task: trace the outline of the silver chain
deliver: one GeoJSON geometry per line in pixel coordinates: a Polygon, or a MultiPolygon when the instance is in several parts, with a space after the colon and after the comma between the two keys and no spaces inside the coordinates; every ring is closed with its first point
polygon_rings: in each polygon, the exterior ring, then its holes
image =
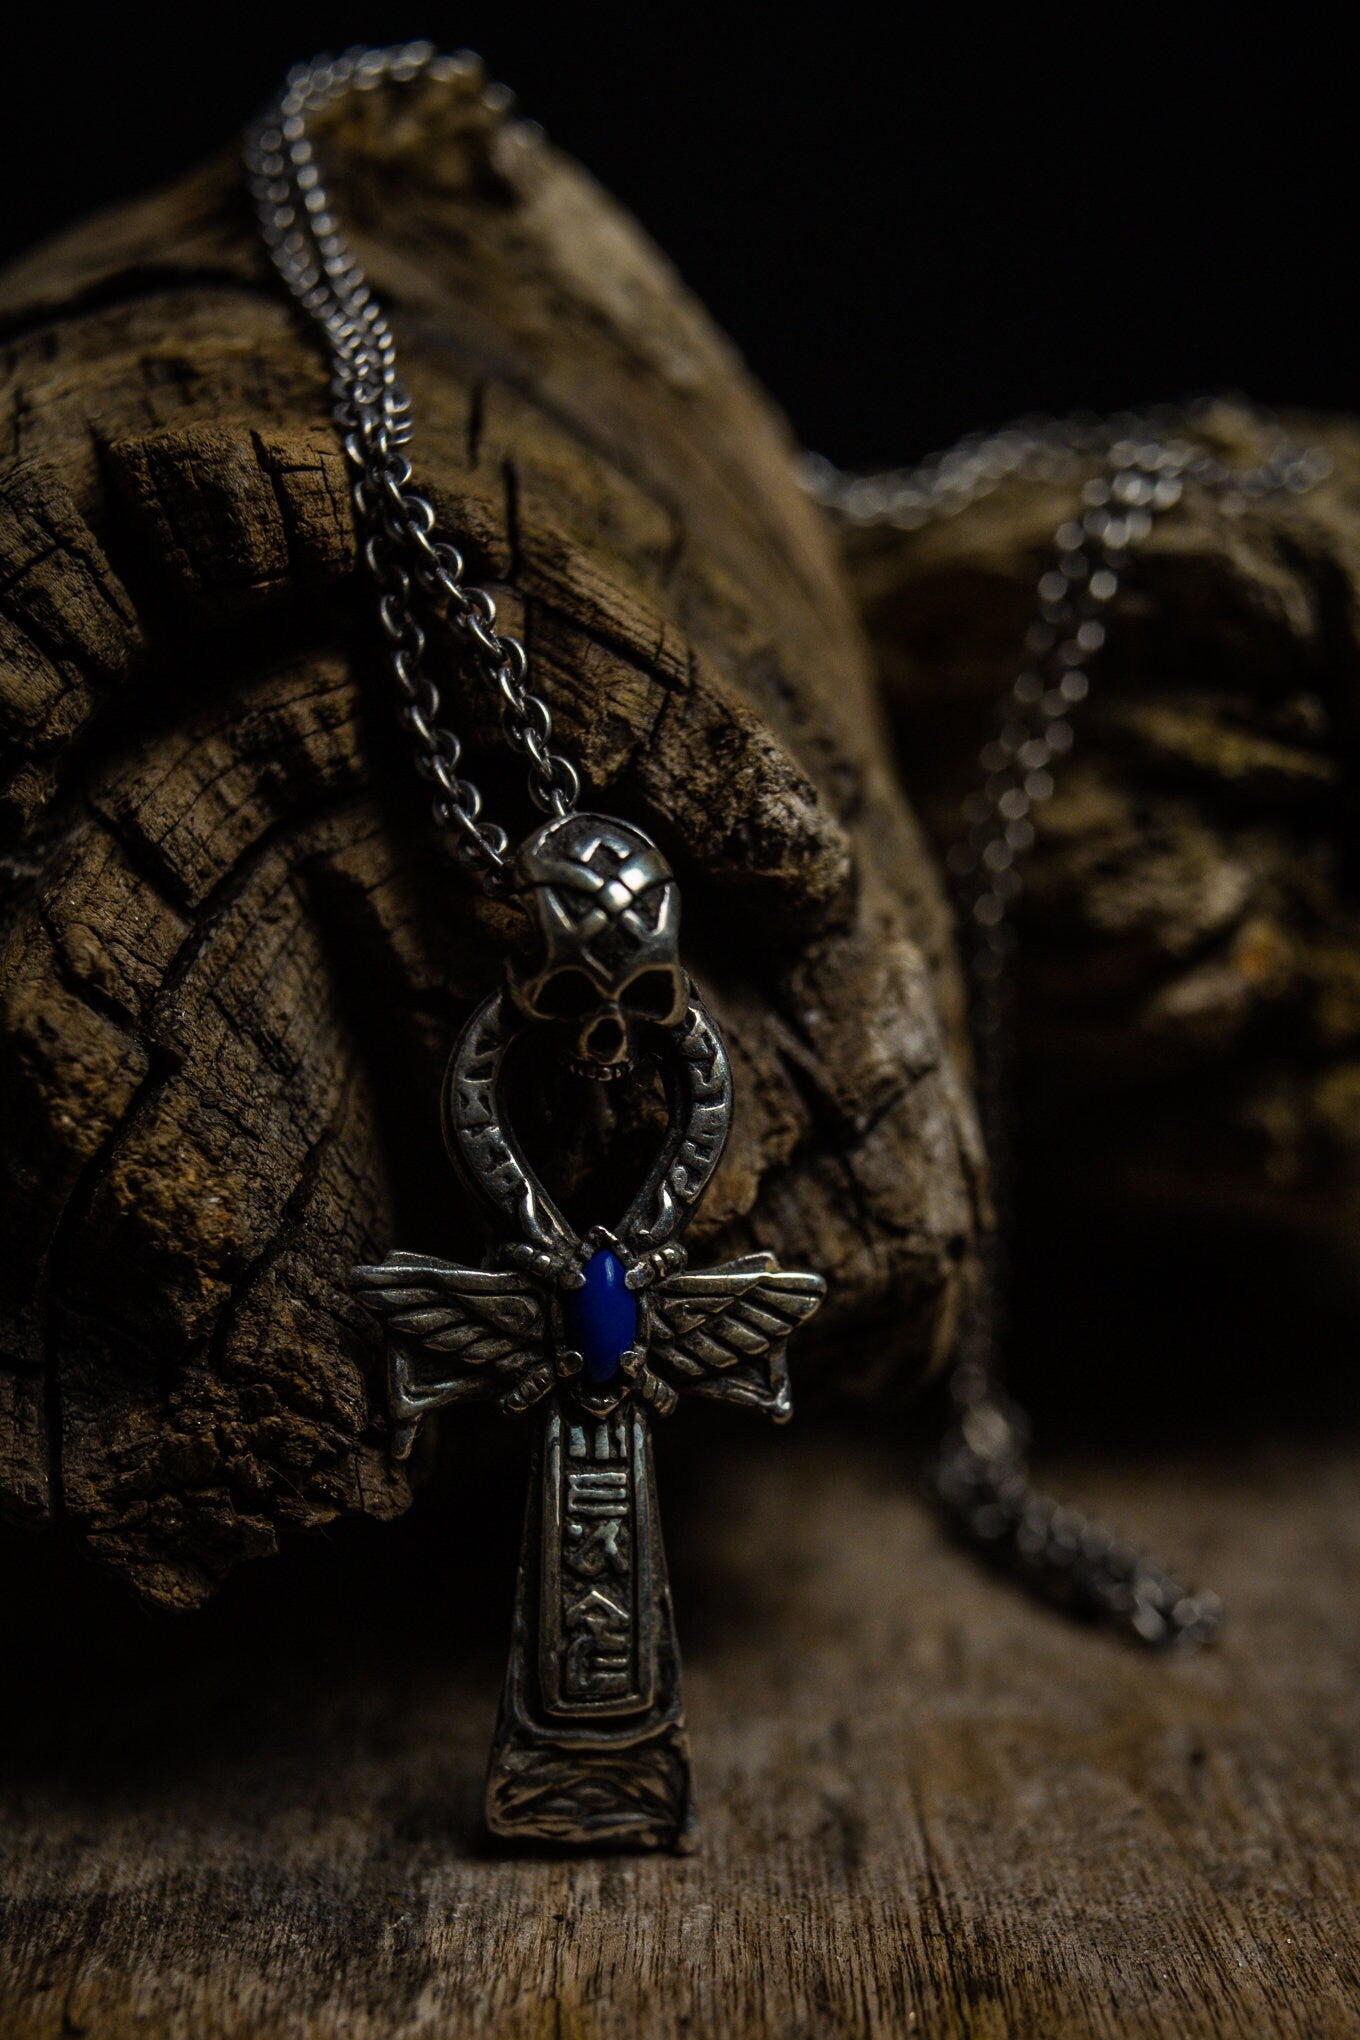
{"type": "MultiPolygon", "coordinates": [[[[1264,460],[1239,469],[1193,438],[1203,419],[1199,410],[1168,407],[1103,419],[1022,420],[993,435],[973,434],[916,467],[848,477],[819,456],[804,456],[800,479],[814,499],[846,522],[911,530],[960,513],[1012,477],[1074,486],[1080,503],[1054,534],[1054,558],[1041,575],[1023,663],[980,760],[983,782],[964,804],[964,832],[949,857],[969,978],[981,1121],[994,1175],[997,1212],[951,1379],[955,1418],[932,1471],[933,1489],[960,1531],[1044,1595],[1117,1620],[1145,1643],[1195,1645],[1218,1633],[1223,1609],[1214,1594],[1193,1591],[1101,1522],[1037,1492],[1027,1474],[1028,1422],[1000,1385],[1000,1325],[1014,1171],[1007,1098],[1015,908],[1034,835],[1032,816],[1054,793],[1054,767],[1073,745],[1072,711],[1081,704],[1130,555],[1190,487],[1212,493],[1228,508],[1313,487],[1328,471],[1327,457],[1276,432],[1264,460]]],[[[504,738],[527,759],[530,797],[543,812],[566,815],[580,796],[576,768],[551,746],[551,712],[529,688],[523,643],[498,629],[490,592],[466,581],[460,550],[436,532],[432,503],[411,486],[409,401],[396,369],[394,336],[339,228],[313,153],[312,123],[351,95],[422,79],[480,85],[480,59],[415,44],[319,58],[290,72],[283,93],[247,136],[246,165],[264,242],[289,292],[323,331],[330,354],[335,415],[350,468],[364,563],[378,591],[378,619],[420,772],[435,785],[435,818],[460,836],[462,854],[494,884],[510,848],[506,831],[482,818],[480,791],[459,773],[461,742],[440,719],[440,693],[426,666],[430,624],[447,626],[499,699],[504,738]]],[[[486,104],[503,111],[510,96],[493,85],[486,104]]]]}
{"type": "Polygon", "coordinates": [[[1000,1349],[1014,1193],[1014,1155],[1009,1101],[1013,1006],[1014,909],[1023,889],[1023,864],[1036,838],[1032,816],[1055,792],[1054,768],[1073,746],[1072,715],[1089,693],[1089,668],[1106,640],[1106,620],[1134,551],[1190,488],[1209,492],[1228,508],[1312,488],[1329,470],[1325,454],[1298,446],[1262,419],[1272,442],[1263,460],[1234,468],[1192,437],[1208,408],[1166,408],[1109,419],[1023,420],[992,436],[973,435],[916,468],[848,477],[817,456],[804,460],[803,484],[827,509],[852,524],[910,530],[958,514],[1011,477],[1072,485],[1079,503],[1056,531],[1018,673],[980,757],[981,782],[963,804],[963,832],[948,856],[968,977],[980,1116],[994,1178],[995,1226],[987,1239],[949,1385],[955,1414],[930,1474],[936,1496],[956,1529],[1045,1597],[1116,1621],[1144,1643],[1192,1646],[1213,1639],[1224,1617],[1216,1595],[1194,1591],[1103,1523],[1036,1490],[1027,1471],[1028,1423],[1001,1386],[1000,1349]]]}
{"type": "MultiPolygon", "coordinates": [[[[288,290],[325,335],[331,361],[334,410],[348,464],[365,565],[377,591],[379,622],[405,725],[415,740],[417,768],[434,786],[434,816],[459,836],[462,855],[494,883],[504,864],[510,842],[504,829],[481,818],[481,793],[460,771],[461,740],[440,718],[440,693],[427,665],[430,626],[445,625],[498,698],[503,736],[527,760],[529,794],[540,811],[562,816],[574,809],[580,790],[575,766],[551,746],[552,722],[547,704],[527,686],[527,656],[518,637],[496,630],[496,603],[489,592],[464,580],[464,561],[456,545],[438,535],[432,503],[411,485],[409,400],[397,371],[393,334],[340,230],[318,168],[311,135],[315,121],[351,95],[428,78],[447,83],[481,81],[480,61],[467,53],[446,57],[424,42],[381,50],[355,49],[338,58],[321,57],[290,72],[283,93],[247,135],[246,165],[262,237],[288,290]]],[[[488,104],[502,109],[509,96],[490,87],[488,104]]]]}

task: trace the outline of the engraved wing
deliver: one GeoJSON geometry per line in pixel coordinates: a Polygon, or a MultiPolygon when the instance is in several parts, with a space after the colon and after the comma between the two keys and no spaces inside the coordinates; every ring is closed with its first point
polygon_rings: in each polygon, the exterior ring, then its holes
{"type": "Polygon", "coordinates": [[[541,1291],[516,1273],[466,1268],[422,1255],[394,1252],[380,1264],[355,1268],[351,1283],[357,1298],[383,1323],[388,1339],[389,1385],[394,1457],[408,1457],[421,1415],[459,1399],[495,1398],[509,1411],[521,1410],[552,1382],[545,1352],[545,1310],[541,1291]]]}
{"type": "Polygon", "coordinates": [[[791,1332],[815,1312],[825,1295],[825,1280],[815,1273],[782,1270],[769,1253],[756,1253],[711,1269],[672,1275],[649,1292],[651,1309],[650,1359],[678,1384],[697,1394],[751,1406],[781,1422],[792,1414],[784,1347],[791,1332]]]}

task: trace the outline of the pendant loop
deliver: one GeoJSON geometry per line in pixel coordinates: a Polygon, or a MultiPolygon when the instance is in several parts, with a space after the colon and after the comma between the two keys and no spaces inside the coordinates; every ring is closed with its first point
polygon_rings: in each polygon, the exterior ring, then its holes
{"type": "MultiPolygon", "coordinates": [[[[499,1094],[506,1056],[531,1022],[503,992],[487,998],[468,1021],[451,1055],[441,1098],[445,1142],[461,1177],[498,1218],[515,1226],[529,1245],[551,1253],[570,1253],[580,1247],[579,1237],[538,1178],[511,1128],[499,1094]]],[[[721,1157],[733,1117],[730,1066],[718,1032],[696,994],[678,1026],[654,1030],[668,1106],[668,1127],[657,1156],[615,1230],[619,1240],[639,1251],[662,1247],[684,1230],[721,1157]]]]}

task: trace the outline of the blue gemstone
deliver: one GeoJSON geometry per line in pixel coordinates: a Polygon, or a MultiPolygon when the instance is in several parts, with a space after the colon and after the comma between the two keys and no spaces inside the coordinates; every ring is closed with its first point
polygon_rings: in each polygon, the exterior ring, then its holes
{"type": "Polygon", "coordinates": [[[567,1312],[569,1338],[582,1354],[585,1377],[592,1384],[600,1387],[612,1381],[622,1357],[637,1340],[638,1305],[634,1294],[626,1288],[624,1265],[612,1251],[600,1248],[584,1265],[584,1286],[570,1297],[567,1312]]]}

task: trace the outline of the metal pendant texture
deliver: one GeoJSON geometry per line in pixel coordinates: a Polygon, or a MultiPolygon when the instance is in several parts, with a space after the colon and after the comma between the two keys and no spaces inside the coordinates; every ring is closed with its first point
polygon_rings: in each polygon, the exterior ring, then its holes
{"type": "Polygon", "coordinates": [[[574,813],[544,825],[517,852],[514,877],[536,927],[536,947],[470,1017],[452,1053],[444,1090],[444,1130],[453,1161],[505,1236],[478,1269],[401,1251],[354,1272],[355,1291],[386,1327],[394,1452],[407,1454],[422,1416],[456,1401],[488,1397],[507,1413],[537,1412],[537,1433],[518,1579],[509,1667],[487,1775],[486,1820],[494,1835],[519,1842],[654,1849],[682,1846],[692,1824],[690,1773],[675,1633],[656,1495],[649,1426],[687,1392],[752,1408],[781,1422],[791,1414],[784,1346],[791,1332],[819,1307],[826,1285],[816,1273],[782,1270],[767,1252],[691,1272],[681,1237],[719,1161],[732,1118],[731,1074],[719,1034],[678,962],[679,891],[663,856],[642,832],[610,818],[574,813]],[[606,1083],[624,1076],[642,1054],[655,1058],[666,1092],[668,1127],[650,1171],[621,1218],[577,1232],[538,1180],[509,1124],[502,1090],[507,1055],[527,1031],[565,1055],[575,1070],[606,1083]]]}

